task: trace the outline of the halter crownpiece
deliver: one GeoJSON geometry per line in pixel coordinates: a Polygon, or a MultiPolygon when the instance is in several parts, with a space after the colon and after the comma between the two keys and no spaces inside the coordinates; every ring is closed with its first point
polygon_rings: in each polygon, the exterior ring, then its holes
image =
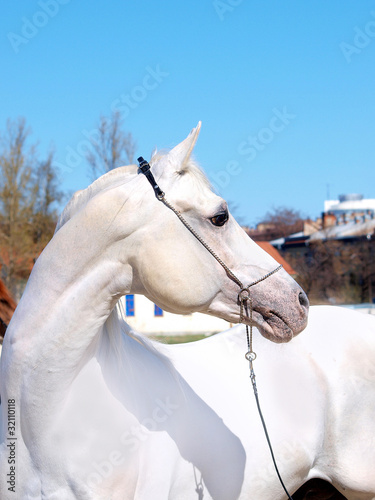
{"type": "Polygon", "coordinates": [[[141,171],[146,177],[152,186],[154,190],[156,197],[161,200],[164,196],[164,193],[160,188],[155,180],[155,179],[151,171],[151,167],[147,161],[142,157],[140,157],[136,160],[139,162],[139,167],[141,171]]]}

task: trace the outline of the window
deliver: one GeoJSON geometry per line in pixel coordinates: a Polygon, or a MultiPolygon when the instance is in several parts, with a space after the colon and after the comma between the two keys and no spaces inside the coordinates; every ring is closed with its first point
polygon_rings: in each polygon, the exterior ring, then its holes
{"type": "Polygon", "coordinates": [[[126,295],[126,316],[135,316],[134,297],[134,295],[132,294],[130,295],[126,295]]]}
{"type": "Polygon", "coordinates": [[[163,315],[163,311],[160,307],[155,304],[154,307],[154,316],[157,317],[162,317],[163,315]]]}

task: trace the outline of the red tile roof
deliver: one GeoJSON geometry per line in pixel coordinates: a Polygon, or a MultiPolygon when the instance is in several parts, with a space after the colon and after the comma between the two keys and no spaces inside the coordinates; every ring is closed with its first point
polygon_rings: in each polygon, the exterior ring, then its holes
{"type": "Polygon", "coordinates": [[[296,275],[297,273],[296,272],[291,266],[280,254],[277,249],[272,246],[269,242],[263,241],[256,241],[257,244],[270,255],[280,264],[281,264],[286,271],[291,275],[296,275]]]}

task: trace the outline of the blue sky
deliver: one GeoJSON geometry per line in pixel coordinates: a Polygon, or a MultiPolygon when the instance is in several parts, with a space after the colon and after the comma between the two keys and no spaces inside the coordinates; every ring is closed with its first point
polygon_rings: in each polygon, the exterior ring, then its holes
{"type": "Polygon", "coordinates": [[[314,218],[319,216],[328,193],[334,199],[340,194],[356,192],[375,199],[375,148],[374,131],[375,107],[375,1],[331,0],[302,1],[194,0],[187,2],[68,0],[20,0],[4,5],[0,21],[1,78],[0,83],[0,130],[4,130],[6,119],[24,116],[33,133],[31,139],[39,142],[39,150],[44,155],[53,144],[60,169],[61,186],[66,192],[81,189],[89,183],[88,170],[83,154],[88,135],[97,125],[100,115],[109,115],[112,109],[120,109],[124,118],[124,128],[131,132],[137,144],[136,155],[148,158],[154,147],[165,148],[180,142],[201,119],[202,131],[195,152],[196,157],[217,189],[233,205],[235,214],[243,223],[254,224],[272,207],[288,206],[314,218]]]}

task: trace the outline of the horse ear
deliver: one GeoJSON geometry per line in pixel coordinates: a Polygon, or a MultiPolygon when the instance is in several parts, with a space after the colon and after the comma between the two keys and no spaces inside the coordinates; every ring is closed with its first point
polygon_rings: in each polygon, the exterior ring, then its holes
{"type": "Polygon", "coordinates": [[[201,126],[201,122],[199,120],[198,124],[182,142],[176,146],[168,153],[168,157],[171,161],[172,164],[176,165],[177,171],[183,171],[190,157],[195,145],[198,138],[201,126]]]}

